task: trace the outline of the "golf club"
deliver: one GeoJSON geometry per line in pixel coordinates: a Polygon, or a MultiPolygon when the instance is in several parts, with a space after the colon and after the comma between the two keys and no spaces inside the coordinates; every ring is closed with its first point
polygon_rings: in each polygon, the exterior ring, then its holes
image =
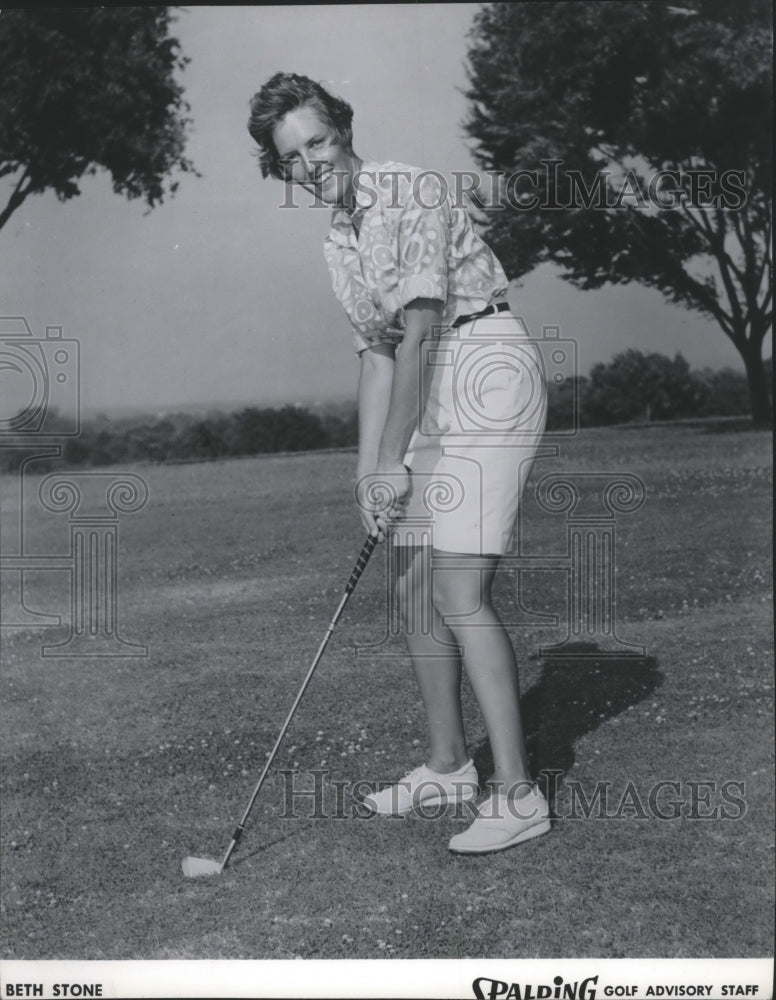
{"type": "Polygon", "coordinates": [[[220,874],[226,866],[240,839],[249,816],[283,739],[301,700],[348,600],[365,569],[378,540],[378,535],[370,535],[365,542],[354,567],[342,598],[329,624],[325,635],[290,710],[267,761],[240,822],[233,833],[231,841],[222,860],[192,857],[185,857],[182,862],[184,876],[191,878],[220,874]]]}

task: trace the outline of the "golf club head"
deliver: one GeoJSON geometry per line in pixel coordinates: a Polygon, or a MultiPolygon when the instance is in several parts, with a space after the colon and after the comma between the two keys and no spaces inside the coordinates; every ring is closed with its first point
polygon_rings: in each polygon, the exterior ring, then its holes
{"type": "Polygon", "coordinates": [[[222,873],[223,863],[210,859],[191,857],[185,857],[182,862],[182,869],[185,876],[190,878],[205,877],[222,873]]]}

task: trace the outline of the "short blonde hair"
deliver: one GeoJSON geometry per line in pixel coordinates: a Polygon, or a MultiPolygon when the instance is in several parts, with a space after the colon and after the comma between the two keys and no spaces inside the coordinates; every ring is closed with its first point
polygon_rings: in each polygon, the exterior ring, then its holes
{"type": "Polygon", "coordinates": [[[278,158],[272,135],[274,128],[288,113],[304,106],[312,106],[317,110],[323,121],[335,130],[341,143],[348,148],[352,148],[352,128],[353,108],[346,101],[331,94],[320,84],[305,76],[291,73],[278,72],[272,76],[252,98],[250,104],[251,115],[248,124],[248,131],[259,146],[259,162],[263,177],[271,176],[283,180],[285,176],[278,158]]]}

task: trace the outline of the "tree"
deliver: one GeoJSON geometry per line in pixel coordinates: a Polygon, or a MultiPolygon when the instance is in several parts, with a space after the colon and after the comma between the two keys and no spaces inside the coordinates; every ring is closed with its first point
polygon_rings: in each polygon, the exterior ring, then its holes
{"type": "Polygon", "coordinates": [[[625,422],[636,419],[645,420],[666,420],[691,416],[698,411],[703,401],[705,385],[702,379],[692,373],[685,358],[679,353],[672,359],[658,353],[645,354],[637,350],[629,349],[614,356],[610,362],[597,364],[591,369],[589,383],[584,395],[584,414],[587,422],[594,425],[625,422]]]}
{"type": "Polygon", "coordinates": [[[230,454],[237,455],[246,455],[260,453],[274,450],[274,436],[272,428],[272,418],[274,411],[252,407],[247,407],[230,415],[227,439],[230,454]]]}
{"type": "Polygon", "coordinates": [[[174,75],[190,61],[180,54],[179,42],[168,35],[173,7],[123,7],[8,9],[0,12],[0,64],[4,81],[0,95],[0,177],[9,176],[13,186],[6,206],[0,213],[0,229],[28,196],[51,189],[62,202],[80,194],[78,180],[102,167],[111,173],[114,191],[130,198],[142,197],[151,208],[176,191],[177,181],[165,185],[165,178],[175,169],[197,173],[183,153],[189,121],[185,114],[189,109],[174,75]]]}
{"type": "MultiPolygon", "coordinates": [[[[697,373],[703,388],[702,401],[698,411],[701,416],[736,416],[746,414],[749,408],[747,380],[744,375],[727,367],[717,371],[706,368],[697,373]]],[[[766,377],[770,377],[768,361],[766,363],[766,377]]]]}
{"type": "Polygon", "coordinates": [[[512,178],[485,219],[488,239],[515,279],[544,261],[559,265],[563,277],[584,290],[633,281],[658,289],[667,299],[711,316],[740,351],[747,374],[753,420],[758,425],[770,423],[771,407],[762,356],[763,341],[772,324],[770,105],[771,99],[771,11],[767,0],[690,0],[674,5],[657,0],[485,4],[475,17],[468,56],[470,114],[465,124],[480,166],[512,178]]]}

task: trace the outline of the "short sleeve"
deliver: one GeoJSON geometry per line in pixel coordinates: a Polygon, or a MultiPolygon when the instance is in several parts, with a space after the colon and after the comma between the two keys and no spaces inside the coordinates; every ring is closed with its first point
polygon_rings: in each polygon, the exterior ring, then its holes
{"type": "Polygon", "coordinates": [[[354,349],[356,354],[359,355],[365,350],[371,346],[371,342],[354,326],[352,327],[353,343],[354,349]]]}
{"type": "Polygon", "coordinates": [[[365,350],[380,344],[387,343],[395,345],[400,344],[403,338],[403,331],[395,329],[383,328],[374,332],[370,337],[371,330],[361,330],[353,324],[352,328],[354,349],[356,354],[359,355],[365,350]]]}
{"type": "Polygon", "coordinates": [[[448,261],[450,242],[451,210],[444,177],[434,172],[423,172],[414,177],[406,202],[402,208],[397,226],[398,272],[398,293],[402,308],[418,297],[446,301],[448,294],[448,261]]]}

